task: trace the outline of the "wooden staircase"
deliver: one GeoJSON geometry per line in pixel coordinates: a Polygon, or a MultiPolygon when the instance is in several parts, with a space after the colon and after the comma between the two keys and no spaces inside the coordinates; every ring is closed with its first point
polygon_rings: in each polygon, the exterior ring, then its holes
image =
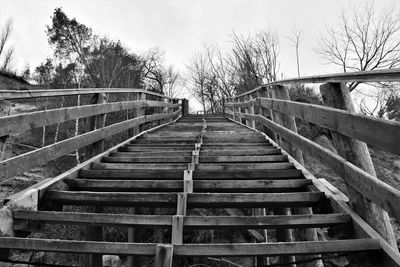
{"type": "Polygon", "coordinates": [[[193,263],[196,258],[214,257],[237,257],[252,258],[254,267],[280,263],[295,267],[296,262],[306,261],[317,266],[325,256],[338,256],[366,252],[372,266],[398,266],[382,250],[382,239],[359,217],[347,206],[345,197],[325,182],[315,178],[275,143],[263,134],[222,117],[205,117],[188,115],[155,131],[148,132],[103,155],[86,167],[80,167],[75,176],[68,176],[57,186],[44,191],[37,210],[13,209],[12,217],[14,230],[19,233],[43,232],[48,224],[78,225],[84,228],[84,240],[66,240],[39,238],[6,237],[0,238],[0,248],[84,254],[80,258],[81,266],[101,266],[101,256],[108,254],[127,255],[130,266],[144,266],[145,257],[154,257],[155,266],[190,266],[180,263],[193,263]],[[304,240],[304,229],[340,229],[348,234],[341,239],[329,240],[304,240]],[[128,233],[125,242],[103,242],[104,231],[110,227],[122,227],[128,233]],[[194,243],[190,237],[200,230],[213,231],[214,243],[207,239],[194,243]],[[145,235],[150,232],[153,237],[150,243],[146,242],[145,235]],[[355,238],[354,232],[362,233],[363,238],[355,238]],[[234,235],[240,232],[242,237],[234,235]]]}

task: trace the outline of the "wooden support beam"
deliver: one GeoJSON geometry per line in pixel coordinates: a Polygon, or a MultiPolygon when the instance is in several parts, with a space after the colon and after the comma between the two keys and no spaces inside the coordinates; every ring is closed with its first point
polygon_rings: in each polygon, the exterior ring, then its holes
{"type": "Polygon", "coordinates": [[[177,196],[177,213],[175,214],[179,215],[186,216],[187,208],[187,193],[178,193],[177,196]]]}
{"type": "Polygon", "coordinates": [[[156,247],[156,250],[154,267],[172,267],[173,259],[173,245],[162,244],[158,244],[156,247]]]}
{"type": "MultiPolygon", "coordinates": [[[[347,183],[349,196],[350,204],[360,216],[366,220],[376,230],[381,234],[384,239],[396,249],[398,249],[396,241],[389,217],[386,211],[384,210],[375,203],[368,200],[369,195],[364,195],[357,190],[358,187],[347,183]]],[[[342,135],[338,133],[332,132],[332,136],[334,140],[335,147],[340,155],[347,160],[371,175],[373,179],[378,180],[370,155],[367,145],[364,143],[342,135]]],[[[324,84],[320,86],[321,94],[325,105],[336,108],[346,110],[355,114],[355,111],[349,90],[344,84],[336,83],[334,84],[324,84]]],[[[344,175],[352,176],[351,172],[347,172],[344,175]]]]}
{"type": "Polygon", "coordinates": [[[184,221],[186,217],[181,215],[174,215],[176,216],[172,216],[172,235],[171,239],[172,244],[182,244],[183,242],[183,233],[184,221]]]}

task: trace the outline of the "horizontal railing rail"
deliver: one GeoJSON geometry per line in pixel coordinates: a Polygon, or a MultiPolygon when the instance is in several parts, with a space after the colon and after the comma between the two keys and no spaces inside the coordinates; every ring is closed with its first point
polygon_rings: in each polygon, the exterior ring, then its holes
{"type": "Polygon", "coordinates": [[[362,83],[369,82],[393,82],[400,81],[400,69],[390,69],[386,70],[381,70],[365,71],[351,72],[335,74],[331,74],[310,76],[289,79],[285,79],[278,81],[272,82],[261,85],[253,89],[238,95],[230,98],[238,98],[252,94],[266,87],[276,85],[298,84],[317,83],[341,83],[358,82],[362,83]]]}
{"type": "Polygon", "coordinates": [[[150,91],[142,89],[118,88],[81,88],[77,89],[49,89],[27,90],[0,90],[0,100],[6,100],[31,98],[52,97],[62,96],[83,95],[92,94],[107,93],[141,93],[154,96],[160,97],[164,99],[174,99],[178,100],[178,98],[169,97],[165,95],[150,91]]]}

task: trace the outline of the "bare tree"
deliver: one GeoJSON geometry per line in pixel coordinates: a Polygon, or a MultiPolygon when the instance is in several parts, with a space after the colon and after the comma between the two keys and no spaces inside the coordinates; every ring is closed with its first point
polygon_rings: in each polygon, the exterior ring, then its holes
{"type": "Polygon", "coordinates": [[[300,44],[303,39],[304,35],[303,36],[303,31],[296,28],[295,28],[293,33],[293,37],[287,37],[292,43],[295,46],[296,56],[297,69],[298,77],[300,77],[300,71],[299,54],[299,48],[300,44]]]}
{"type": "Polygon", "coordinates": [[[9,45],[8,45],[12,30],[12,21],[8,20],[3,29],[0,36],[0,70],[3,71],[11,71],[12,66],[12,62],[14,51],[13,47],[9,47],[9,45]]]}
{"type": "Polygon", "coordinates": [[[209,81],[209,75],[208,70],[209,68],[207,58],[202,54],[194,54],[190,60],[189,64],[187,65],[188,73],[188,80],[190,84],[189,87],[189,91],[193,96],[197,100],[202,104],[204,113],[205,115],[207,110],[206,107],[206,101],[205,92],[207,84],[209,81]]]}
{"type": "MultiPolygon", "coordinates": [[[[380,69],[395,68],[400,66],[400,12],[393,6],[379,12],[376,12],[373,6],[373,2],[365,2],[364,6],[355,8],[354,6],[350,12],[342,11],[340,24],[331,29],[327,29],[321,39],[320,47],[317,51],[327,62],[339,66],[344,72],[353,71],[362,71],[380,69]]],[[[349,87],[351,91],[355,89],[359,83],[350,83],[349,87]]]]}
{"type": "Polygon", "coordinates": [[[164,75],[164,93],[169,97],[173,97],[171,98],[177,97],[182,93],[182,89],[183,81],[180,74],[173,66],[170,66],[165,70],[164,75]]]}
{"type": "Polygon", "coordinates": [[[230,58],[230,63],[234,75],[233,76],[235,80],[237,93],[238,93],[252,89],[263,83],[271,82],[276,80],[278,71],[278,64],[277,60],[279,52],[279,43],[277,35],[275,33],[266,31],[261,31],[252,36],[245,37],[242,35],[232,34],[232,43],[233,41],[232,55],[230,58]]]}

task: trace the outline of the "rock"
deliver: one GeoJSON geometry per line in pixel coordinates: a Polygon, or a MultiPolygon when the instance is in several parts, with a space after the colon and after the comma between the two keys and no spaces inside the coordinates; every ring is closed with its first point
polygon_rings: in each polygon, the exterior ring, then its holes
{"type": "Polygon", "coordinates": [[[113,255],[103,255],[103,267],[121,267],[121,258],[120,260],[119,256],[113,255]]]}

